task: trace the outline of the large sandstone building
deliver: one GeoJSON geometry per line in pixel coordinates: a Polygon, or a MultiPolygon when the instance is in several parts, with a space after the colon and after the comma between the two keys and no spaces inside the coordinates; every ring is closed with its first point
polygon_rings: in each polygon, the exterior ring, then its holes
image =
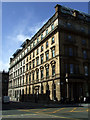
{"type": "Polygon", "coordinates": [[[31,40],[28,39],[21,45],[22,49],[18,49],[13,55],[13,58],[10,58],[9,79],[9,85],[8,92],[11,100],[18,101],[22,100],[27,101],[34,101],[34,99],[40,101],[48,101],[46,100],[55,101],[59,101],[63,100],[67,98],[70,100],[77,100],[77,101],[82,97],[89,97],[90,93],[90,28],[89,30],[90,24],[90,15],[78,11],[78,10],[71,9],[60,5],[56,5],[55,8],[55,13],[44,25],[31,39],[31,40]]]}

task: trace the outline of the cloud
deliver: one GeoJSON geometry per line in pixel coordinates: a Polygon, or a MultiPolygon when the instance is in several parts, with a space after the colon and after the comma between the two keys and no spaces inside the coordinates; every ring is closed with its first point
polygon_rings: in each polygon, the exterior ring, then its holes
{"type": "Polygon", "coordinates": [[[38,22],[38,23],[31,27],[28,27],[28,31],[32,34],[32,36],[36,33],[37,33],[40,28],[49,20],[47,19],[41,22],[38,22]]]}
{"type": "Polygon", "coordinates": [[[17,40],[22,42],[26,40],[26,39],[30,39],[30,36],[27,36],[22,34],[18,34],[16,37],[17,40]]]}
{"type": "Polygon", "coordinates": [[[6,62],[2,63],[4,62],[0,60],[0,71],[4,71],[2,70],[8,71],[9,65],[9,63],[8,62],[4,63],[6,62]]]}

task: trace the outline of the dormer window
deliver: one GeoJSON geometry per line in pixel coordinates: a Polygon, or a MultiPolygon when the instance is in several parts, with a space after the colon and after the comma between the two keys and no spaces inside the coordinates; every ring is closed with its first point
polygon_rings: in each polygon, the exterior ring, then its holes
{"type": "Polygon", "coordinates": [[[48,28],[46,31],[46,36],[48,33],[48,28]]]}
{"type": "Polygon", "coordinates": [[[51,25],[51,30],[55,29],[54,28],[54,24],[51,25]]]}
{"type": "Polygon", "coordinates": [[[43,34],[41,34],[41,41],[43,38],[43,34]]]}

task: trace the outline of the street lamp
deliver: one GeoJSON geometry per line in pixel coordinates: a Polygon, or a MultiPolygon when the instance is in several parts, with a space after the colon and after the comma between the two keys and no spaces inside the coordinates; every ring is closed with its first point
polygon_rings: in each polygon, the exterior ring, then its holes
{"type": "Polygon", "coordinates": [[[68,80],[69,82],[68,77],[68,73],[66,73],[66,78],[67,90],[67,100],[69,97],[69,91],[68,80]]]}

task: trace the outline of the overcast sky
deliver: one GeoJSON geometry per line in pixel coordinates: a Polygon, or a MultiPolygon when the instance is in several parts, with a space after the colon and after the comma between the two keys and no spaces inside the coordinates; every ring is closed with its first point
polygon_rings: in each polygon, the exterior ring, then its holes
{"type": "Polygon", "coordinates": [[[64,3],[59,3],[51,2],[53,3],[48,2],[44,3],[43,1],[43,3],[37,2],[39,3],[33,2],[35,3],[29,2],[11,2],[13,3],[8,2],[4,3],[2,3],[2,60],[0,56],[0,71],[4,69],[4,70],[8,71],[9,65],[9,60],[13,53],[18,49],[25,39],[29,38],[30,39],[38,30],[55,12],[55,8],[54,8],[56,4],[60,4],[71,8],[79,10],[83,12],[88,13],[88,3],[86,2],[76,2],[70,3],[72,2],[64,3]]]}

